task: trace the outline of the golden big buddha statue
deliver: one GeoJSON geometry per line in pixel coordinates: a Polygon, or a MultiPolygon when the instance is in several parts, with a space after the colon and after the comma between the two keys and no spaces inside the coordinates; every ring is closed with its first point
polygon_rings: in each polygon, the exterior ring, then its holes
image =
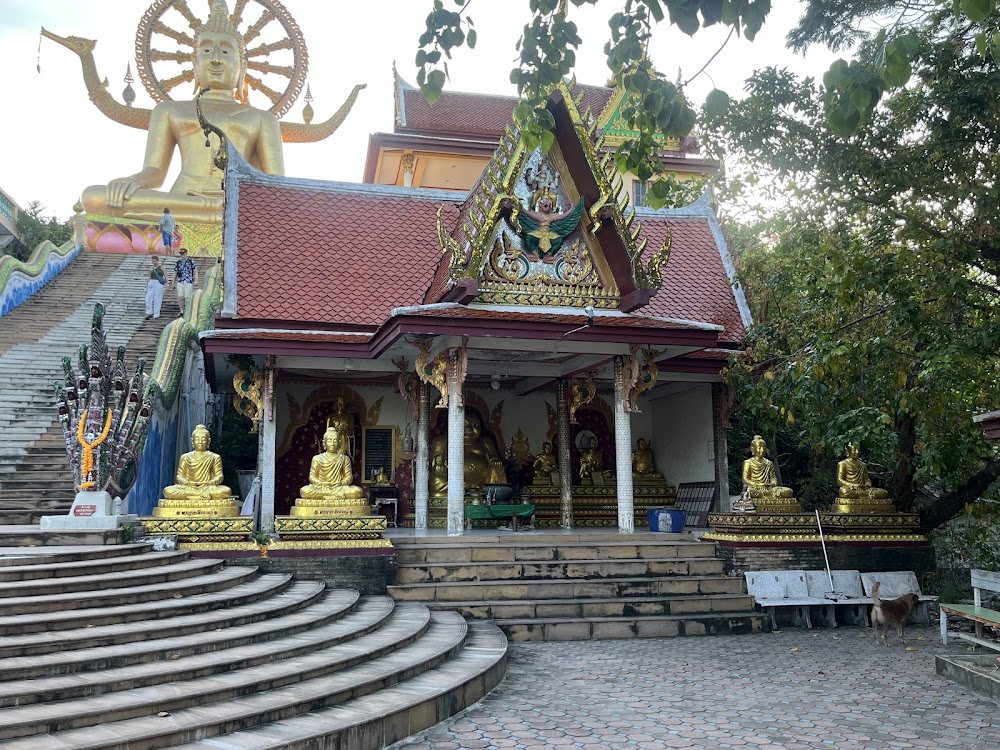
{"type": "MultiPolygon", "coordinates": [[[[466,489],[477,488],[489,483],[507,483],[506,474],[497,445],[492,436],[484,433],[481,417],[474,411],[465,411],[464,424],[464,483],[466,489]]],[[[430,457],[431,473],[430,482],[432,495],[440,496],[446,494],[448,489],[447,444],[447,435],[440,435],[432,441],[430,448],[430,457]]]]}
{"type": "Polygon", "coordinates": [[[751,442],[752,457],[744,461],[742,472],[743,484],[748,491],[757,513],[801,513],[801,507],[797,502],[790,488],[777,485],[774,464],[765,457],[766,444],[761,436],[755,435],[751,442]]]}
{"type": "Polygon", "coordinates": [[[324,452],[312,457],[309,473],[309,484],[301,488],[300,495],[290,512],[293,517],[338,516],[371,516],[371,509],[364,498],[364,489],[352,484],[353,476],[351,460],[345,453],[344,436],[340,430],[330,426],[326,431],[323,438],[324,452]]]}
{"type": "MultiPolygon", "coordinates": [[[[83,194],[83,205],[88,212],[109,216],[156,221],[167,206],[178,222],[222,222],[222,174],[212,161],[212,149],[205,146],[205,136],[198,118],[195,100],[161,102],[155,106],[150,117],[144,164],[140,172],[111,180],[108,184],[88,187],[83,194]],[[175,147],[180,151],[181,171],[169,192],[159,191],[165,180],[175,147]]],[[[251,163],[268,174],[284,174],[280,124],[274,115],[238,101],[234,93],[242,89],[247,67],[247,53],[244,39],[230,21],[225,1],[214,0],[208,20],[197,31],[192,58],[197,91],[207,90],[201,97],[200,106],[205,118],[224,132],[231,143],[251,163]]]]}
{"type": "Polygon", "coordinates": [[[895,512],[895,507],[888,498],[887,490],[873,487],[866,464],[859,459],[860,445],[856,442],[850,442],[846,448],[846,458],[839,462],[837,470],[838,497],[832,508],[832,513],[852,513],[895,512]]]}
{"type": "Polygon", "coordinates": [[[222,484],[223,474],[221,457],[208,449],[210,444],[210,433],[204,425],[198,424],[192,434],[193,450],[181,456],[176,473],[175,484],[164,488],[164,496],[154,510],[154,517],[171,518],[197,516],[202,517],[231,517],[240,515],[238,505],[231,495],[230,488],[222,484]]]}

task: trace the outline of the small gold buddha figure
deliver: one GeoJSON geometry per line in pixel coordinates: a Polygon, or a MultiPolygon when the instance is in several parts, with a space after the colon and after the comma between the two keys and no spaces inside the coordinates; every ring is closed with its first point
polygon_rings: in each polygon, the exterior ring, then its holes
{"type": "Polygon", "coordinates": [[[765,457],[766,444],[761,436],[755,435],[751,442],[752,457],[744,461],[742,472],[743,483],[758,513],[801,513],[801,507],[797,502],[790,488],[777,485],[774,464],[765,457]]]}
{"type": "Polygon", "coordinates": [[[664,480],[663,474],[655,470],[652,450],[648,442],[643,438],[637,438],[636,449],[632,451],[632,463],[633,483],[638,484],[662,484],[664,480]]]}
{"type": "MultiPolygon", "coordinates": [[[[150,119],[143,169],[134,174],[111,180],[108,184],[91,186],[84,191],[82,201],[87,211],[107,216],[158,220],[164,206],[169,206],[177,221],[210,223],[222,220],[222,173],[212,161],[213,148],[205,148],[205,136],[197,116],[195,100],[161,102],[154,107],[150,119]],[[175,149],[179,150],[181,163],[180,173],[169,192],[159,190],[167,176],[175,149]]],[[[199,102],[205,119],[223,130],[231,143],[249,162],[265,173],[279,175],[284,173],[280,124],[273,114],[242,103],[234,95],[242,89],[247,69],[246,42],[230,20],[225,1],[213,0],[209,19],[197,30],[193,53],[195,91],[207,90],[199,102]]],[[[212,147],[219,148],[216,138],[212,147]]]]}
{"type": "Polygon", "coordinates": [[[557,461],[553,452],[552,443],[547,441],[543,443],[541,452],[534,458],[533,467],[534,472],[532,484],[548,486],[559,482],[553,480],[552,474],[558,471],[557,461]]]}
{"type": "Polygon", "coordinates": [[[232,498],[230,488],[222,484],[223,474],[221,456],[209,450],[210,434],[204,425],[198,424],[192,432],[192,442],[193,450],[182,455],[176,471],[175,484],[164,488],[164,496],[154,510],[154,517],[162,518],[197,517],[230,517],[239,515],[239,506],[232,498]]]}
{"type": "Polygon", "coordinates": [[[895,508],[889,499],[886,490],[873,487],[866,464],[859,458],[860,446],[858,442],[851,442],[846,447],[846,458],[839,462],[837,470],[838,497],[832,508],[832,513],[852,513],[895,512],[895,508]]]}
{"type": "Polygon", "coordinates": [[[324,452],[312,457],[309,473],[309,484],[301,488],[300,495],[291,510],[291,515],[299,517],[330,516],[371,516],[371,509],[364,498],[364,489],[352,484],[353,474],[351,459],[344,453],[345,447],[343,434],[335,428],[329,426],[323,436],[324,452]]]}
{"type": "MultiPolygon", "coordinates": [[[[492,436],[484,432],[481,418],[475,410],[466,410],[464,420],[464,484],[466,489],[480,488],[486,483],[506,483],[507,479],[500,452],[492,436]]],[[[440,435],[432,441],[430,448],[431,484],[431,495],[442,496],[448,491],[447,435],[440,435]]]]}
{"type": "Polygon", "coordinates": [[[604,480],[613,478],[613,472],[603,469],[603,456],[596,436],[591,436],[586,448],[582,449],[580,453],[580,479],[581,485],[589,484],[603,486],[604,480]]]}
{"type": "Polygon", "coordinates": [[[345,453],[350,456],[354,456],[354,422],[353,415],[346,410],[344,398],[339,397],[334,400],[334,411],[327,419],[327,427],[335,429],[342,434],[345,453]]]}

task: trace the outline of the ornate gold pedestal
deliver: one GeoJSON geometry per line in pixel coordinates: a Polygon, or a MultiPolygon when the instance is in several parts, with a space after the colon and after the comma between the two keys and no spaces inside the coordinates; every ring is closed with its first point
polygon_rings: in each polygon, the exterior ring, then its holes
{"type": "MultiPolygon", "coordinates": [[[[81,228],[83,236],[78,238],[87,250],[99,252],[148,254],[165,252],[162,242],[162,236],[156,219],[145,220],[103,216],[96,214],[81,215],[84,224],[81,228]]],[[[222,249],[222,223],[204,223],[183,222],[178,225],[173,250],[174,254],[180,246],[188,248],[190,256],[220,256],[222,249]]]]}
{"type": "Polygon", "coordinates": [[[215,517],[194,515],[166,518],[154,516],[140,519],[147,536],[176,535],[182,549],[193,543],[212,545],[225,542],[245,542],[253,531],[254,519],[250,516],[215,517]]]}
{"type": "MultiPolygon", "coordinates": [[[[715,513],[709,515],[708,523],[713,530],[701,538],[710,540],[746,543],[821,542],[815,514],[799,513],[774,513],[762,512],[758,509],[757,513],[715,513]]],[[[890,513],[845,513],[820,512],[820,520],[828,542],[927,542],[927,536],[915,532],[919,527],[919,518],[916,514],[890,513]]]]}
{"type": "Polygon", "coordinates": [[[309,517],[295,515],[289,516],[279,516],[275,518],[275,530],[280,540],[271,544],[271,550],[320,548],[357,549],[391,548],[391,542],[381,537],[386,528],[386,517],[378,515],[348,516],[315,514],[309,517]]]}
{"type": "Polygon", "coordinates": [[[372,515],[372,507],[362,499],[342,502],[335,505],[326,500],[313,500],[302,498],[298,498],[291,509],[289,517],[296,518],[366,517],[372,515]]]}

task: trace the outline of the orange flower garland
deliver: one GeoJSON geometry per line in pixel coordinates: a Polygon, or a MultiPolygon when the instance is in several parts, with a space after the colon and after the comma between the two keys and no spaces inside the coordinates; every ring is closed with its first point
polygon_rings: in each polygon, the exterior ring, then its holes
{"type": "Polygon", "coordinates": [[[88,443],[84,435],[84,429],[86,421],[86,417],[81,418],[78,425],[77,434],[78,441],[83,448],[81,479],[83,480],[79,486],[80,491],[92,489],[96,486],[96,482],[88,479],[92,472],[94,467],[93,449],[101,444],[109,434],[112,420],[112,410],[108,408],[105,425],[100,435],[92,443],[88,443]]]}

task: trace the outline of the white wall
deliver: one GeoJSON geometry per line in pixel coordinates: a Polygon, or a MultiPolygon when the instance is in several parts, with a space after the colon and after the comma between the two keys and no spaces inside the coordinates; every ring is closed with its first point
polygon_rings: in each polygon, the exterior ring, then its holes
{"type": "Polygon", "coordinates": [[[652,422],[654,426],[652,442],[657,469],[663,472],[669,484],[674,486],[686,482],[715,480],[714,460],[708,457],[714,452],[713,443],[711,384],[692,384],[691,389],[652,401],[652,422]]]}

